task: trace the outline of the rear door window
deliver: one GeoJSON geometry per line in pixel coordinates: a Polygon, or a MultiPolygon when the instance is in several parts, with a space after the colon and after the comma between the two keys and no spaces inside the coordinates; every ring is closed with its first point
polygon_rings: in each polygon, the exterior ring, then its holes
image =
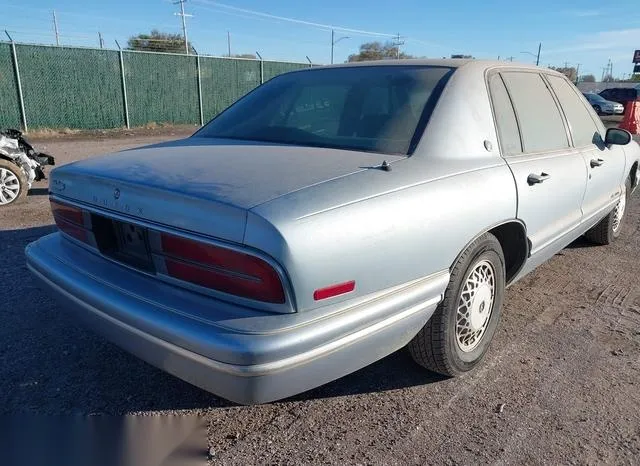
{"type": "Polygon", "coordinates": [[[581,147],[590,145],[600,142],[602,136],[590,112],[568,82],[564,79],[560,77],[547,75],[547,77],[563,109],[569,125],[575,147],[581,147]]]}
{"type": "Polygon", "coordinates": [[[540,74],[529,72],[506,72],[502,75],[515,109],[519,124],[523,143],[523,149],[524,153],[544,152],[565,149],[569,147],[569,143],[560,111],[551,93],[540,74]]]}
{"type": "Polygon", "coordinates": [[[492,103],[502,155],[516,155],[522,153],[522,148],[518,126],[514,110],[511,101],[501,77],[497,74],[493,74],[489,79],[489,86],[492,103]]]}

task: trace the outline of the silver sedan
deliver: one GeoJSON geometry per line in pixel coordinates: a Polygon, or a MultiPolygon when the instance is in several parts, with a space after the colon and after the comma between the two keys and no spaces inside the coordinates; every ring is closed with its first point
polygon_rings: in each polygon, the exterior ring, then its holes
{"type": "Polygon", "coordinates": [[[624,113],[624,107],[621,103],[610,101],[605,99],[601,96],[597,94],[593,93],[585,93],[584,95],[587,100],[593,107],[597,114],[602,115],[619,115],[624,113]]]}
{"type": "Polygon", "coordinates": [[[27,246],[27,263],[35,278],[60,301],[62,309],[137,356],[202,388],[239,403],[266,402],[296,394],[355,371],[405,346],[418,364],[445,375],[460,375],[473,369],[484,359],[499,322],[505,289],[583,234],[598,245],[612,242],[622,233],[627,199],[638,184],[640,149],[625,130],[605,128],[587,101],[563,75],[547,69],[475,60],[436,60],[365,63],[316,68],[280,75],[247,95],[187,139],[92,158],[57,168],[51,174],[51,206],[59,231],[27,246]]]}

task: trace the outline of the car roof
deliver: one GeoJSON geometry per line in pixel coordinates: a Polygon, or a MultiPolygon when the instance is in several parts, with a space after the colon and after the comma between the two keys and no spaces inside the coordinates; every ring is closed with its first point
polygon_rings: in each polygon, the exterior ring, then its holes
{"type": "Polygon", "coordinates": [[[521,69],[544,71],[546,73],[561,76],[565,76],[554,70],[529,64],[516,62],[492,60],[472,59],[403,59],[401,60],[382,60],[353,62],[315,67],[301,70],[300,71],[331,68],[344,68],[390,66],[404,66],[408,65],[421,66],[438,66],[477,71],[481,71],[498,68],[521,69]]]}

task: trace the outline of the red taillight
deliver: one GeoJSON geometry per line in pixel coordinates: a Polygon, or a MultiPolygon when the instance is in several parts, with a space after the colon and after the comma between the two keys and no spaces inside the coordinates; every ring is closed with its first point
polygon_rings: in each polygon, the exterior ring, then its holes
{"type": "Polygon", "coordinates": [[[57,222],[59,218],[77,225],[82,226],[84,225],[83,214],[82,210],[79,208],[65,204],[63,204],[53,200],[50,201],[50,202],[53,215],[57,222]]]}
{"type": "Polygon", "coordinates": [[[316,301],[325,299],[347,293],[352,292],[355,288],[355,281],[350,281],[342,283],[333,285],[323,288],[319,289],[314,292],[313,296],[316,301]]]}
{"type": "Polygon", "coordinates": [[[83,228],[69,222],[60,219],[56,219],[56,224],[61,231],[74,238],[86,243],[88,240],[88,232],[83,228]]]}
{"type": "Polygon", "coordinates": [[[167,273],[172,277],[212,289],[242,297],[270,303],[284,303],[285,299],[283,286],[279,276],[275,269],[265,261],[257,257],[239,252],[163,233],[161,234],[162,252],[166,255],[165,262],[167,273]]]}
{"type": "Polygon", "coordinates": [[[88,242],[88,232],[84,227],[84,221],[82,209],[55,201],[51,199],[50,203],[55,222],[58,228],[63,232],[70,236],[83,242],[88,242]]]}

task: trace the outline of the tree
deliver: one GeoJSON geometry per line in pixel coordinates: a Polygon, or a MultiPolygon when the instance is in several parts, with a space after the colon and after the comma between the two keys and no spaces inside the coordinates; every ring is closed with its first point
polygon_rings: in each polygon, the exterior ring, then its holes
{"type": "Polygon", "coordinates": [[[586,74],[588,75],[581,75],[579,79],[580,82],[595,83],[596,81],[596,80],[595,76],[591,74],[586,74]]]}
{"type": "Polygon", "coordinates": [[[401,59],[409,59],[414,57],[405,53],[401,52],[398,55],[398,46],[391,42],[387,42],[384,44],[377,42],[369,42],[361,45],[358,54],[349,55],[348,62],[354,62],[375,60],[392,59],[400,58],[401,59]]]}
{"type": "MultiPolygon", "coordinates": [[[[182,35],[162,32],[154,29],[150,34],[141,34],[129,38],[128,43],[128,49],[133,50],[158,52],[181,53],[185,53],[185,43],[182,35]]],[[[195,53],[193,46],[189,42],[189,50],[193,53],[195,53]]]]}
{"type": "Polygon", "coordinates": [[[577,71],[575,67],[551,67],[549,68],[564,74],[571,81],[576,83],[577,71]]]}
{"type": "Polygon", "coordinates": [[[640,82],[640,73],[635,73],[630,77],[630,81],[635,82],[640,82]]]}

